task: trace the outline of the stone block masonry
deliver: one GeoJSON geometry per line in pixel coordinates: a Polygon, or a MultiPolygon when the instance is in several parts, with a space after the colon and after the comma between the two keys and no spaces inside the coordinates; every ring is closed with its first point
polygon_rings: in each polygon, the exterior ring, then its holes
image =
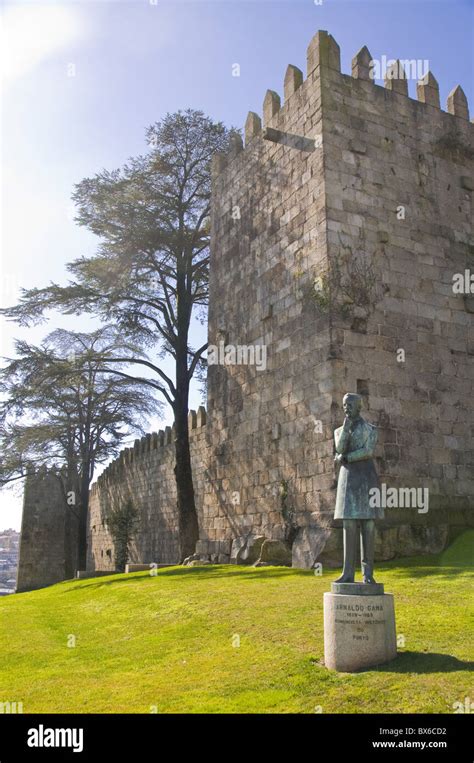
{"type": "Polygon", "coordinates": [[[18,593],[42,587],[73,578],[77,567],[79,527],[78,519],[74,512],[74,507],[68,506],[60,474],[42,469],[35,474],[31,474],[25,481],[22,522],[16,590],[18,593]]]}
{"type": "MultiPolygon", "coordinates": [[[[130,499],[139,516],[136,531],[131,545],[129,563],[134,564],[147,564],[152,563],[171,564],[178,563],[178,521],[176,505],[176,490],[174,470],[174,428],[167,427],[164,431],[152,434],[135,441],[134,447],[122,451],[119,457],[110,464],[91,489],[88,526],[88,570],[115,570],[114,543],[108,527],[107,520],[113,510],[122,506],[130,499]]],[[[196,503],[198,507],[202,507],[205,487],[205,466],[208,456],[205,433],[206,410],[202,407],[196,412],[190,410],[189,417],[190,442],[196,503]]],[[[202,511],[198,521],[203,522],[202,511]]]]}
{"type": "MultiPolygon", "coordinates": [[[[357,266],[373,272],[374,280],[370,305],[357,303],[356,287],[352,296],[355,302],[348,320],[335,308],[331,317],[331,340],[340,357],[333,362],[336,402],[345,390],[361,387],[372,421],[380,427],[379,471],[382,481],[393,486],[423,486],[429,490],[429,512],[416,525],[471,524],[474,501],[473,397],[474,385],[474,320],[466,295],[453,293],[453,276],[469,267],[474,274],[474,252],[472,195],[462,178],[474,176],[474,125],[468,121],[467,102],[459,86],[448,97],[447,112],[440,111],[438,84],[430,72],[418,85],[418,101],[408,97],[407,82],[400,66],[398,80],[387,80],[385,88],[376,86],[370,78],[342,75],[338,67],[325,67],[322,78],[323,134],[328,260],[333,269],[354,266],[354,281],[357,288],[357,266]]],[[[400,510],[389,511],[387,525],[407,520],[400,510]]],[[[352,63],[361,71],[363,55],[358,54],[352,63]]]]}
{"type": "MultiPolygon", "coordinates": [[[[382,482],[395,487],[428,489],[429,509],[420,514],[416,508],[387,508],[385,521],[378,529],[376,559],[440,551],[460,529],[473,524],[474,488],[473,410],[474,360],[473,294],[454,293],[454,274],[474,271],[474,241],[472,237],[473,135],[466,99],[459,85],[450,92],[446,111],[440,110],[438,84],[430,72],[417,84],[417,100],[410,98],[402,67],[380,88],[370,77],[371,54],[365,47],[354,57],[351,75],[341,73],[339,46],[327,32],[319,31],[307,47],[307,74],[290,64],[284,78],[284,101],[270,89],[263,98],[262,117],[250,111],[245,126],[245,144],[236,136],[229,154],[214,156],[211,225],[209,344],[232,351],[208,368],[207,424],[204,410],[190,413],[192,462],[200,531],[197,553],[212,561],[226,562],[267,539],[292,545],[293,565],[311,567],[316,561],[338,566],[342,552],[341,531],[333,520],[336,481],[333,430],[342,423],[341,400],[346,391],[358,392],[364,399],[364,416],[380,429],[376,460],[382,482]],[[240,349],[253,347],[263,363],[237,361],[240,349]]],[[[178,561],[172,430],[144,437],[113,462],[93,487],[90,502],[88,567],[92,570],[114,570],[113,544],[107,529],[107,515],[114,506],[130,497],[141,514],[130,563],[172,563],[178,561]]]]}
{"type": "MultiPolygon", "coordinates": [[[[208,376],[210,476],[221,501],[218,517],[205,509],[204,533],[226,538],[248,530],[274,538],[288,535],[279,486],[285,484],[286,508],[293,511],[294,562],[306,567],[318,559],[337,564],[341,553],[340,533],[332,521],[335,491],[332,432],[342,422],[341,399],[347,390],[364,396],[365,416],[379,427],[378,468],[382,480],[391,486],[428,488],[430,509],[422,515],[415,509],[388,508],[377,538],[377,558],[441,550],[459,528],[473,523],[474,488],[473,411],[474,359],[472,307],[468,295],[453,294],[453,275],[474,266],[472,227],[473,126],[468,120],[467,102],[459,85],[449,95],[446,113],[440,110],[438,86],[431,72],[418,84],[418,100],[410,99],[402,67],[379,88],[370,77],[370,52],[364,47],[353,59],[352,76],[341,74],[339,46],[327,32],[318,32],[308,46],[306,80],[295,66],[287,67],[284,105],[276,92],[268,91],[263,103],[263,124],[253,111],[246,120],[245,145],[215,159],[209,325],[209,343],[266,344],[267,366],[265,372],[243,366],[212,366],[208,376]],[[241,501],[232,503],[231,494],[238,493],[241,501]]],[[[207,496],[208,506],[215,510],[213,496],[207,496]]]]}

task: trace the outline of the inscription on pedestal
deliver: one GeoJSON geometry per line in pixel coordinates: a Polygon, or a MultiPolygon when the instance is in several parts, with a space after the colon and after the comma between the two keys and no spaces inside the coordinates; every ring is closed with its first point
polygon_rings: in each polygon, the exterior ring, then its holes
{"type": "Polygon", "coordinates": [[[366,667],[384,663],[396,657],[396,640],[393,596],[389,594],[374,596],[360,596],[325,593],[324,598],[325,653],[325,663],[327,667],[337,670],[350,672],[366,667]]]}
{"type": "Polygon", "coordinates": [[[370,632],[367,632],[367,627],[379,625],[384,625],[386,621],[384,615],[384,608],[382,604],[369,605],[359,604],[341,604],[335,604],[336,615],[335,622],[338,623],[356,626],[356,631],[352,635],[352,639],[358,641],[363,640],[370,641],[371,636],[370,632]]]}

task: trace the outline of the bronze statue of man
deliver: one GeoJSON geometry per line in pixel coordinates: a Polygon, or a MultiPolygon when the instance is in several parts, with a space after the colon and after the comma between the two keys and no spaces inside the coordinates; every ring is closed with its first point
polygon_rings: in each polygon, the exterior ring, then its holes
{"type": "Polygon", "coordinates": [[[334,582],[339,583],[354,583],[357,540],[358,535],[357,526],[359,525],[361,548],[361,564],[364,583],[375,583],[373,574],[374,552],[375,519],[380,519],[384,517],[383,507],[371,507],[369,501],[371,488],[381,488],[373,460],[377,439],[377,431],[375,427],[363,419],[360,413],[362,405],[362,398],[354,393],[347,393],[343,399],[343,407],[345,415],[343,426],[334,431],[336,454],[335,461],[340,465],[334,519],[343,519],[344,562],[342,575],[334,582]]]}

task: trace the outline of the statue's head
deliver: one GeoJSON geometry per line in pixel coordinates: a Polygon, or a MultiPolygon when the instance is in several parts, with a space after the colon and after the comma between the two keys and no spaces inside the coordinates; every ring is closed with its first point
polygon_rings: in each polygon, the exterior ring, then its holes
{"type": "Polygon", "coordinates": [[[362,400],[361,396],[355,393],[345,393],[343,400],[343,408],[344,412],[348,418],[352,419],[356,419],[359,415],[362,407],[362,400]]]}

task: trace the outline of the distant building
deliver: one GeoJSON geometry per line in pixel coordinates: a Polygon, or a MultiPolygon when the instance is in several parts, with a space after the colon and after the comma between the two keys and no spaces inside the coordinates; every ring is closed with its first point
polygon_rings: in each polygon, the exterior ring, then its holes
{"type": "Polygon", "coordinates": [[[5,595],[14,592],[16,587],[16,579],[19,555],[20,533],[12,528],[0,531],[0,595],[5,595]]]}

